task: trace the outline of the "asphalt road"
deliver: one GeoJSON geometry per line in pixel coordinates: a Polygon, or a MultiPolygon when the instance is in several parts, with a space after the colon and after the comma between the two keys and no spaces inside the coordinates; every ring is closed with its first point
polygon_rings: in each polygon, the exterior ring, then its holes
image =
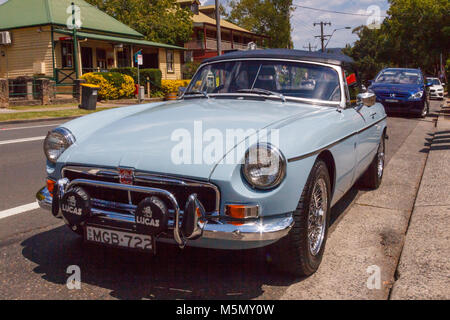
{"type": "MultiPolygon", "coordinates": [[[[371,193],[353,188],[332,211],[333,221],[326,252],[333,255],[327,260],[339,265],[326,266],[327,256],[324,257],[324,266],[310,279],[298,279],[279,273],[270,262],[271,258],[262,250],[253,250],[240,252],[186,248],[182,251],[170,245],[158,245],[158,253],[155,257],[132,252],[86,245],[66,228],[61,221],[52,217],[50,213],[40,209],[34,209],[35,193],[45,182],[45,158],[42,151],[43,137],[59,122],[40,122],[26,124],[0,125],[0,299],[197,299],[254,299],[303,298],[308,290],[308,298],[349,298],[347,290],[334,289],[328,294],[321,294],[330,288],[330,283],[351,282],[347,275],[358,257],[352,261],[339,253],[340,247],[357,252],[359,245],[346,243],[343,234],[364,232],[356,230],[352,219],[357,219],[356,207],[371,206],[363,201],[371,193]],[[66,285],[69,274],[65,272],[70,265],[79,265],[81,272],[81,289],[69,290],[66,285]],[[8,217],[1,217],[6,212],[8,217]],[[321,272],[329,275],[321,276],[321,272]]],[[[387,144],[387,173],[392,159],[401,150],[409,151],[412,161],[415,154],[420,155],[418,151],[411,151],[408,145],[412,135],[426,147],[426,141],[433,129],[436,111],[441,102],[432,102],[432,113],[426,120],[404,117],[388,117],[389,137],[387,144]]],[[[415,168],[417,174],[408,174],[407,170],[403,173],[406,184],[419,185],[423,163],[415,168]]],[[[415,198],[416,188],[406,188],[404,192],[410,197],[415,198]]],[[[394,265],[401,251],[393,251],[391,264],[394,265]]],[[[385,293],[366,297],[387,298],[385,293]]],[[[371,229],[364,230],[369,240],[371,229]]],[[[370,210],[377,212],[377,206],[373,205],[370,210]]]]}

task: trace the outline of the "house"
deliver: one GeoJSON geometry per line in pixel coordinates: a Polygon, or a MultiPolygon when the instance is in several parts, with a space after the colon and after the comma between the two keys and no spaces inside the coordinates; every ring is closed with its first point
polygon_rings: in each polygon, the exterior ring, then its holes
{"type": "MultiPolygon", "coordinates": [[[[184,55],[184,61],[201,61],[207,58],[213,57],[217,55],[217,32],[215,14],[215,5],[201,6],[199,0],[176,0],[182,8],[189,7],[193,14],[193,34],[191,40],[183,45],[187,50],[184,55]]],[[[265,40],[269,38],[262,35],[258,35],[225,20],[221,18],[220,22],[221,30],[221,47],[223,51],[246,50],[250,42],[256,43],[258,47],[264,47],[265,40]]]]}
{"type": "Polygon", "coordinates": [[[84,73],[95,71],[102,71],[118,67],[129,67],[134,65],[134,54],[141,49],[144,57],[142,68],[159,68],[162,72],[163,79],[181,79],[181,58],[185,49],[181,47],[148,41],[144,40],[144,36],[93,6],[82,0],[9,0],[0,5],[0,78],[11,78],[38,75],[53,78],[57,84],[66,84],[72,82],[84,73]],[[75,12],[75,25],[81,23],[81,28],[76,30],[76,37],[72,27],[72,12],[75,12]],[[71,5],[73,1],[75,5],[73,9],[71,5]]]}

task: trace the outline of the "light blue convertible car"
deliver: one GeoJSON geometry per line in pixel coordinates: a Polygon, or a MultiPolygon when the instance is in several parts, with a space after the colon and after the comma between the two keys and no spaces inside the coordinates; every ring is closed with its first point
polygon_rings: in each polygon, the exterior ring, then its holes
{"type": "Polygon", "coordinates": [[[350,57],[290,50],[255,50],[230,53],[204,61],[178,101],[139,105],[100,112],[71,121],[49,132],[43,146],[47,160],[47,185],[36,194],[41,207],[48,209],[87,241],[107,245],[155,252],[159,242],[173,243],[180,247],[191,246],[224,249],[247,249],[268,246],[274,262],[295,274],[308,275],[317,270],[323,255],[330,218],[330,208],[358,181],[367,188],[378,188],[383,177],[387,122],[384,109],[373,93],[359,93],[359,83],[350,57]]]}

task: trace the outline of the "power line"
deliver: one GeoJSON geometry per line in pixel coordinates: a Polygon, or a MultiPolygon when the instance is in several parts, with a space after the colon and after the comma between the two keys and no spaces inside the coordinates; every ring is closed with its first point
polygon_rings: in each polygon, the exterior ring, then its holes
{"type": "MultiPolygon", "coordinates": [[[[323,9],[309,7],[295,4],[292,5],[299,8],[301,8],[306,9],[323,12],[338,14],[346,15],[359,16],[367,17],[371,17],[372,15],[363,14],[346,12],[338,11],[323,9]]],[[[387,16],[379,16],[383,18],[387,18],[387,16]]]]}

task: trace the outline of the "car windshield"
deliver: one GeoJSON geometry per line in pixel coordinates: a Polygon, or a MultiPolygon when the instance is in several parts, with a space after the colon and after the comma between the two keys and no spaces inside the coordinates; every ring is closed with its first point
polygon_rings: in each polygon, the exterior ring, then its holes
{"type": "Polygon", "coordinates": [[[431,79],[432,85],[435,85],[440,86],[441,85],[440,80],[436,79],[431,79]]]}
{"type": "Polygon", "coordinates": [[[187,96],[194,94],[212,95],[231,94],[241,95],[252,94],[278,97],[284,99],[289,97],[337,102],[341,101],[341,94],[339,78],[337,71],[331,67],[323,66],[314,64],[278,61],[240,60],[213,63],[202,66],[196,74],[186,91],[187,96]]]}
{"type": "Polygon", "coordinates": [[[417,71],[411,70],[386,70],[381,72],[378,76],[375,81],[377,83],[403,84],[420,84],[422,80],[421,74],[417,71]]]}

